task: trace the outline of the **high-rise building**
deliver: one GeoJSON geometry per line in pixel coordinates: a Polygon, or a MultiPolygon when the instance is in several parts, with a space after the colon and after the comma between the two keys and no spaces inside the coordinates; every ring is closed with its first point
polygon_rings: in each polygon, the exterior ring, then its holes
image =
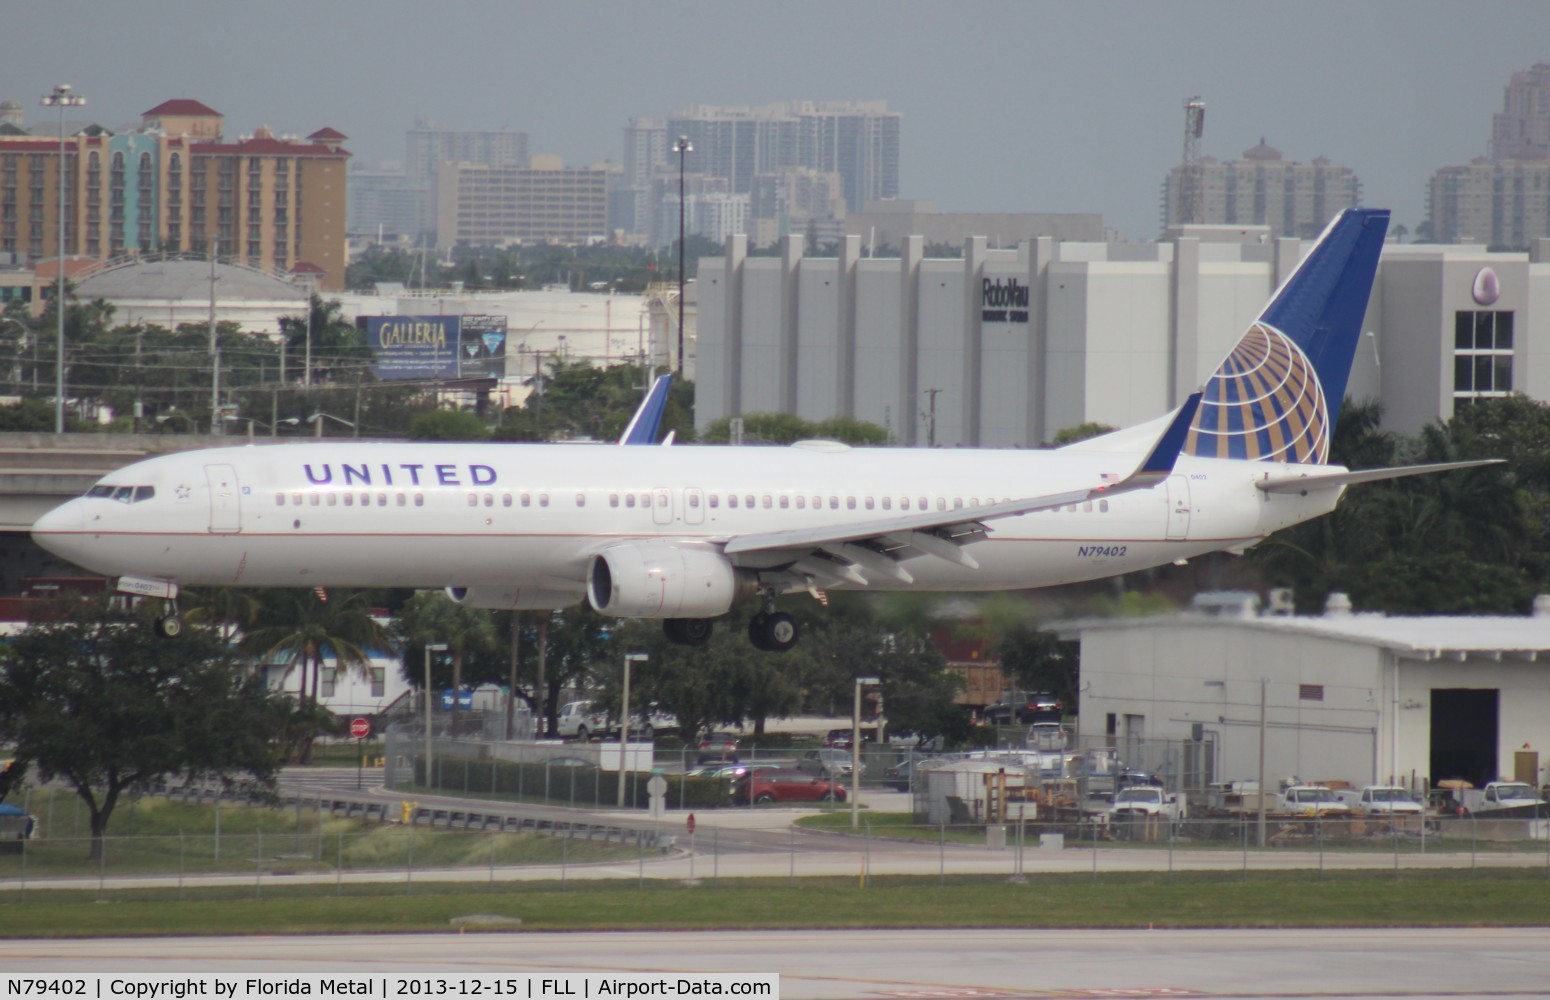
{"type": "Polygon", "coordinates": [[[754,175],[791,167],[838,173],[842,177],[846,207],[857,211],[868,201],[898,197],[902,114],[888,111],[885,101],[870,102],[782,102],[755,108],[697,106],[668,117],[667,136],[687,136],[694,146],[687,169],[727,178],[732,194],[751,194],[754,175]]]}
{"type": "Polygon", "coordinates": [[[159,252],[210,252],[264,269],[317,271],[320,289],[342,290],[345,276],[346,153],[343,134],[325,127],[302,140],[276,137],[267,127],[228,143],[221,114],[196,100],[175,98],[144,112],[139,128],[116,134],[97,125],[65,125],[66,217],[64,247],[59,247],[59,135],[25,130],[14,117],[0,131],[0,254],[25,264],[60,256],[104,259],[159,252]]]}
{"type": "MultiPolygon", "coordinates": [[[[1243,153],[1241,159],[1223,162],[1207,156],[1195,165],[1199,206],[1197,223],[1221,225],[1268,225],[1275,236],[1316,237],[1340,210],[1358,205],[1362,194],[1359,180],[1351,168],[1336,165],[1321,156],[1306,164],[1285,159],[1281,151],[1262,141],[1243,153]]],[[[1164,184],[1162,229],[1166,229],[1180,217],[1182,190],[1187,168],[1181,164],[1171,170],[1164,184]]]]}
{"type": "Polygon", "coordinates": [[[1514,73],[1505,89],[1503,111],[1493,116],[1489,158],[1480,156],[1467,165],[1443,167],[1435,172],[1428,183],[1428,221],[1424,230],[1431,241],[1441,243],[1471,242],[1503,250],[1524,250],[1536,238],[1550,236],[1550,63],[1514,73]]]}
{"type": "Polygon", "coordinates": [[[437,171],[442,164],[455,163],[507,168],[527,168],[530,157],[528,132],[507,129],[493,130],[458,130],[442,128],[432,121],[420,120],[406,132],[405,172],[408,186],[419,193],[418,230],[433,230],[437,213],[437,171]]]}
{"type": "Polygon", "coordinates": [[[1550,64],[1540,63],[1529,69],[1513,73],[1505,90],[1503,111],[1493,116],[1490,156],[1495,160],[1514,159],[1535,159],[1550,156],[1550,64]]]}
{"type": "Polygon", "coordinates": [[[605,237],[607,172],[605,167],[566,168],[554,157],[536,156],[531,167],[499,167],[480,164],[444,163],[437,171],[435,225],[437,247],[446,248],[458,245],[487,246],[548,242],[574,244],[605,237]]]}

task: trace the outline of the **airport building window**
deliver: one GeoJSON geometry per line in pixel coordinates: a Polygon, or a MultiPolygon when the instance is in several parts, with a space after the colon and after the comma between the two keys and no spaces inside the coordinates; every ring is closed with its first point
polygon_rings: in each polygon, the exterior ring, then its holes
{"type": "Polygon", "coordinates": [[[385,697],[385,668],[370,668],[370,697],[377,698],[385,697]]]}
{"type": "Polygon", "coordinates": [[[1460,405],[1467,405],[1478,399],[1507,396],[1513,389],[1514,312],[1510,311],[1460,311],[1455,314],[1455,382],[1453,395],[1456,409],[1460,405]]]}
{"type": "Polygon", "coordinates": [[[336,695],[337,683],[337,673],[336,669],[326,668],[321,671],[321,697],[333,697],[336,695]]]}

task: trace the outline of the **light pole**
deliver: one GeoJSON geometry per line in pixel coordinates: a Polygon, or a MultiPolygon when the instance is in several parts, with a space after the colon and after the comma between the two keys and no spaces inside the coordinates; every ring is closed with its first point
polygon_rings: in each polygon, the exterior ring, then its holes
{"type": "Polygon", "coordinates": [[[42,98],[42,106],[59,107],[58,223],[58,279],[56,295],[57,328],[56,347],[56,383],[55,434],[63,433],[65,428],[64,409],[65,404],[64,387],[65,300],[66,214],[67,189],[66,182],[66,147],[64,121],[65,108],[85,106],[86,100],[83,95],[73,93],[70,84],[60,84],[55,87],[52,93],[42,98]]]}
{"type": "Polygon", "coordinates": [[[432,643],[424,646],[425,688],[424,692],[425,704],[424,710],[425,726],[425,768],[424,775],[426,787],[430,787],[432,782],[432,720],[431,653],[446,651],[449,647],[443,643],[432,643]]]}
{"type": "Polygon", "coordinates": [[[861,763],[861,742],[860,719],[863,686],[877,686],[880,682],[880,678],[874,676],[856,677],[854,690],[852,747],[851,827],[855,830],[859,825],[859,798],[861,763]]]}
{"type": "Polygon", "coordinates": [[[332,420],[352,429],[352,436],[358,437],[358,428],[355,423],[324,412],[319,411],[307,417],[307,422],[314,425],[315,436],[322,439],[325,420],[332,420]]]}
{"type": "Polygon", "coordinates": [[[620,733],[620,765],[617,789],[617,806],[622,809],[625,804],[625,776],[627,771],[626,758],[630,717],[630,706],[629,702],[631,671],[632,662],[645,662],[648,658],[645,652],[634,651],[624,654],[620,733]]]}
{"type": "Polygon", "coordinates": [[[685,136],[678,136],[671,150],[678,154],[680,162],[679,181],[679,228],[678,295],[677,374],[682,378],[684,371],[684,301],[685,277],[685,158],[687,153],[693,151],[692,142],[685,136]]]}

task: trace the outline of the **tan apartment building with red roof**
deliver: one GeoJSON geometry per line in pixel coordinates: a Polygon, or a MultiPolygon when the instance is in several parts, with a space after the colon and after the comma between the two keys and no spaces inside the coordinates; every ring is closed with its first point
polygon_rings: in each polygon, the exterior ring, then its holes
{"type": "MultiPolygon", "coordinates": [[[[342,290],[345,277],[346,152],[343,133],[326,127],[303,139],[276,137],[267,127],[230,141],[225,136],[223,115],[195,99],[172,99],[143,112],[139,129],[117,134],[94,124],[64,123],[66,210],[64,255],[74,270],[79,263],[161,253],[203,253],[282,273],[313,273],[321,290],[342,290]]],[[[59,258],[59,139],[58,130],[24,129],[12,118],[0,125],[0,262],[33,267],[59,258]]]]}

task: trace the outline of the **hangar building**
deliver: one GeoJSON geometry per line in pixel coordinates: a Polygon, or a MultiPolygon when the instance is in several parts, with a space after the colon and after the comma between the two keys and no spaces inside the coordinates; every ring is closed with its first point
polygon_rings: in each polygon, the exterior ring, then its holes
{"type": "Polygon", "coordinates": [[[1343,594],[1334,594],[1323,616],[1259,615],[1256,595],[1244,594],[1231,614],[1192,612],[1173,616],[1069,623],[1060,631],[1081,644],[1078,736],[1085,745],[1110,744],[1121,749],[1160,740],[1214,743],[1218,757],[1210,771],[1223,780],[1255,779],[1258,775],[1262,690],[1267,781],[1295,775],[1307,780],[1346,780],[1354,786],[1393,782],[1417,790],[1447,778],[1465,778],[1477,786],[1503,776],[1544,785],[1550,773],[1550,596],[1540,596],[1530,617],[1399,617],[1351,612],[1343,594]]]}

